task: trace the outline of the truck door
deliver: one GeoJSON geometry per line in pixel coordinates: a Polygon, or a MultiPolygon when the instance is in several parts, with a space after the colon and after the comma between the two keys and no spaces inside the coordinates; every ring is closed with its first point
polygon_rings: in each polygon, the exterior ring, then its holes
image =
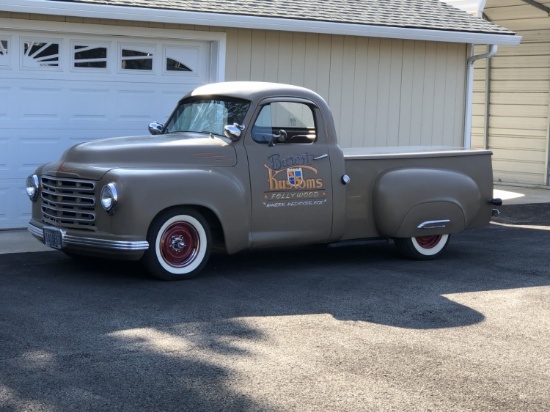
{"type": "Polygon", "coordinates": [[[246,136],[245,143],[249,165],[252,199],[252,235],[253,247],[262,246],[285,245],[328,241],[332,227],[332,178],[329,154],[319,109],[310,102],[290,99],[282,100],[271,100],[263,102],[257,110],[252,126],[246,136]]]}

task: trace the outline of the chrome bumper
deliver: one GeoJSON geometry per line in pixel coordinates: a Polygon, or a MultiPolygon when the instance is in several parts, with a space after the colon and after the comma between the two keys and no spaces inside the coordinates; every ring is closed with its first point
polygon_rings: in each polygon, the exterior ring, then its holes
{"type": "MultiPolygon", "coordinates": [[[[65,229],[55,228],[61,230],[63,247],[68,246],[87,247],[97,249],[117,251],[144,251],[148,249],[149,245],[147,241],[118,241],[85,237],[70,235],[67,234],[65,229]]],[[[43,229],[29,223],[28,230],[31,234],[43,242],[44,237],[43,229]]]]}

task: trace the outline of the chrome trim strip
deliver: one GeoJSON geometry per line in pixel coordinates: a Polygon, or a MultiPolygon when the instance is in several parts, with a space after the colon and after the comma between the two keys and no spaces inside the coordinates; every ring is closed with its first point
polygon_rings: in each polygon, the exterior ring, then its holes
{"type": "Polygon", "coordinates": [[[29,223],[27,228],[30,233],[34,236],[41,240],[43,240],[43,230],[29,223]]]}
{"type": "Polygon", "coordinates": [[[431,229],[442,228],[446,228],[446,225],[451,222],[450,219],[446,219],[442,220],[438,220],[426,221],[422,223],[417,226],[418,229],[431,229]]]}
{"type": "Polygon", "coordinates": [[[85,238],[69,235],[65,235],[63,239],[64,244],[76,246],[86,246],[103,249],[123,251],[137,251],[146,250],[150,247],[147,241],[114,241],[102,239],[85,238]]]}
{"type": "MultiPolygon", "coordinates": [[[[67,235],[65,230],[63,230],[63,245],[90,247],[94,248],[111,250],[122,251],[146,251],[149,247],[149,243],[146,241],[115,241],[111,240],[82,237],[71,235],[67,235]]],[[[43,241],[43,230],[29,223],[28,229],[31,234],[43,241]]]]}

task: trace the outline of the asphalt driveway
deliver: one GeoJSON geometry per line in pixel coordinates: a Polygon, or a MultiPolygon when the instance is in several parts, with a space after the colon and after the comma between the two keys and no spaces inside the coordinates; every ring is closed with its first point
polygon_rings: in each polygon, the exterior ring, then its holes
{"type": "Polygon", "coordinates": [[[429,262],[413,262],[400,259],[391,243],[324,248],[297,248],[244,253],[232,256],[216,255],[200,277],[187,282],[152,281],[136,264],[72,260],[57,251],[0,255],[0,411],[222,411],[495,410],[544,411],[550,408],[550,205],[544,204],[525,210],[533,205],[503,208],[504,214],[491,226],[453,236],[445,258],[429,262]]]}

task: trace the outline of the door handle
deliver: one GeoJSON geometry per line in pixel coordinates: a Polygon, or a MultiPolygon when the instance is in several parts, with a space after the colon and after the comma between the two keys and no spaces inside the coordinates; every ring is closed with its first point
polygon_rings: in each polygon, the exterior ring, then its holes
{"type": "Polygon", "coordinates": [[[313,157],[313,160],[320,160],[328,157],[328,154],[324,154],[317,156],[313,157]]]}

